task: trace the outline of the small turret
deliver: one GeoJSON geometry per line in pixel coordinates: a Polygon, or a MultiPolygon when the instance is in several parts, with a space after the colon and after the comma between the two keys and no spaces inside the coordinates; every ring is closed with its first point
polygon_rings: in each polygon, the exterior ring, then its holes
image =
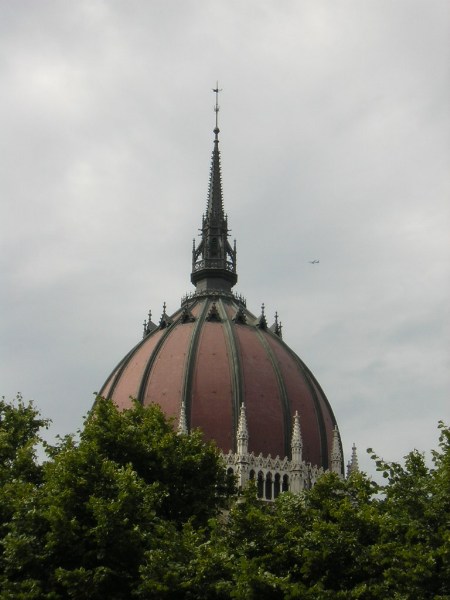
{"type": "Polygon", "coordinates": [[[294,493],[299,493],[303,488],[305,483],[303,470],[302,453],[303,445],[298,412],[296,410],[294,417],[293,429],[291,441],[291,454],[290,477],[290,490],[294,493]]]}
{"type": "Polygon", "coordinates": [[[236,473],[238,486],[242,490],[248,482],[249,461],[248,456],[248,442],[249,438],[245,408],[245,404],[243,402],[240,409],[240,412],[237,433],[236,473]]]}
{"type": "Polygon", "coordinates": [[[178,429],[178,435],[186,435],[189,433],[187,425],[186,413],[185,408],[185,403],[183,400],[181,403],[179,420],[178,429]]]}
{"type": "Polygon", "coordinates": [[[293,433],[292,432],[291,449],[292,463],[299,465],[302,463],[302,453],[303,445],[298,412],[296,411],[294,416],[293,433]]]}
{"type": "Polygon", "coordinates": [[[332,446],[330,460],[330,471],[336,473],[341,477],[343,476],[342,457],[341,444],[340,437],[337,425],[334,428],[332,446]]]}
{"type": "Polygon", "coordinates": [[[245,404],[243,403],[240,410],[239,420],[237,432],[237,455],[242,456],[247,455],[248,451],[248,443],[249,437],[246,416],[245,408],[245,404]]]}
{"type": "Polygon", "coordinates": [[[356,446],[353,442],[351,459],[348,463],[347,468],[347,476],[349,476],[354,473],[358,473],[359,471],[359,466],[356,446]]]}

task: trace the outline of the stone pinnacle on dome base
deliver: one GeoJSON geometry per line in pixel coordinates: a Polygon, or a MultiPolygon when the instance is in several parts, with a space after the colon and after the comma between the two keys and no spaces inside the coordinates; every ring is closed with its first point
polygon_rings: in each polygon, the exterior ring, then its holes
{"type": "Polygon", "coordinates": [[[242,403],[240,409],[238,426],[236,438],[237,440],[236,465],[236,473],[238,482],[238,486],[241,490],[248,484],[248,446],[249,436],[246,416],[245,405],[246,404],[242,403]]]}
{"type": "Polygon", "coordinates": [[[337,425],[335,425],[333,432],[333,437],[331,453],[330,460],[330,471],[335,473],[341,477],[343,476],[342,469],[342,453],[341,448],[340,437],[337,425]]]}
{"type": "Polygon", "coordinates": [[[302,460],[302,453],[303,445],[301,433],[300,422],[299,418],[298,411],[296,411],[294,416],[293,431],[291,441],[291,450],[292,462],[296,464],[301,464],[302,460]]]}
{"type": "Polygon", "coordinates": [[[180,414],[179,418],[178,431],[177,430],[178,435],[186,435],[189,433],[187,425],[186,413],[185,408],[185,403],[186,402],[182,401],[180,409],[180,414]]]}
{"type": "Polygon", "coordinates": [[[351,460],[348,462],[347,467],[347,477],[354,473],[359,473],[360,469],[359,468],[359,463],[358,461],[356,445],[353,442],[351,460]]]}
{"type": "Polygon", "coordinates": [[[290,490],[294,493],[299,493],[303,489],[305,484],[304,475],[304,464],[302,458],[302,453],[303,445],[301,433],[300,422],[298,411],[296,411],[294,416],[293,429],[291,441],[290,481],[290,490]]]}
{"type": "Polygon", "coordinates": [[[240,409],[238,428],[237,433],[237,445],[238,447],[237,451],[238,455],[246,455],[248,451],[248,444],[249,436],[246,416],[245,405],[243,402],[240,409]]]}

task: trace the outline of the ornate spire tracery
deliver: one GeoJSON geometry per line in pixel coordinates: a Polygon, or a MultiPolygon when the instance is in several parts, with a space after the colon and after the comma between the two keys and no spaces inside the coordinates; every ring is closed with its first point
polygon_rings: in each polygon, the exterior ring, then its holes
{"type": "Polygon", "coordinates": [[[212,157],[206,213],[202,219],[201,240],[197,248],[194,239],[192,258],[192,267],[191,280],[198,290],[211,289],[230,291],[237,281],[236,264],[236,243],[233,248],[228,241],[229,232],[227,217],[224,212],[220,161],[218,117],[219,108],[218,101],[218,94],[221,90],[217,86],[213,90],[216,95],[216,103],[214,109],[216,116],[214,132],[215,136],[212,157]]]}

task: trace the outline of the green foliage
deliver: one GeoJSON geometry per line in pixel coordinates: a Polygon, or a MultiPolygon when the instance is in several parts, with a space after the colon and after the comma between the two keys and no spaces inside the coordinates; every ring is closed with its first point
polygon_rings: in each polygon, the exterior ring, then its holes
{"type": "Polygon", "coordinates": [[[135,402],[132,409],[118,411],[113,403],[99,397],[93,410],[86,419],[84,427],[81,433],[80,448],[86,447],[102,456],[107,457],[119,465],[131,464],[134,470],[145,483],[150,484],[157,482],[160,488],[160,515],[181,524],[193,517],[199,526],[227,505],[227,498],[234,490],[234,481],[223,471],[218,451],[214,445],[204,443],[200,432],[194,432],[189,435],[175,435],[172,423],[168,421],[159,407],[154,405],[144,408],[140,403],[135,402]]]}
{"type": "Polygon", "coordinates": [[[40,435],[40,430],[47,427],[50,422],[41,418],[31,402],[25,403],[19,394],[12,403],[8,403],[3,397],[0,401],[0,573],[4,573],[5,565],[3,547],[3,541],[8,532],[17,510],[26,505],[33,494],[36,487],[42,480],[42,468],[36,460],[37,448],[42,442],[40,435]]]}
{"type": "Polygon", "coordinates": [[[50,458],[41,466],[37,465],[31,446],[39,440],[35,432],[46,423],[36,418],[37,412],[29,405],[26,413],[30,434],[18,436],[16,422],[23,424],[24,406],[4,408],[10,417],[5,424],[5,438],[18,439],[15,455],[11,449],[4,463],[5,481],[15,480],[17,466],[23,447],[27,448],[29,459],[22,473],[27,490],[16,501],[2,535],[3,563],[0,598],[46,599],[50,600],[68,598],[99,600],[104,598],[127,599],[138,593],[141,583],[141,569],[154,553],[159,553],[162,542],[172,544],[184,534],[184,523],[190,522],[197,527],[203,526],[224,507],[233,488],[233,481],[226,475],[217,448],[203,442],[199,433],[178,436],[157,406],[143,407],[136,402],[132,409],[120,412],[110,401],[99,398],[85,422],[77,443],[69,435],[49,452],[50,458]],[[35,471],[40,475],[29,478],[28,474],[35,471]]]}
{"type": "Polygon", "coordinates": [[[3,397],[0,401],[0,485],[3,486],[15,480],[19,480],[23,482],[38,482],[42,471],[36,462],[36,448],[42,440],[39,434],[40,430],[48,427],[49,421],[41,418],[31,402],[25,403],[19,393],[14,402],[8,403],[3,397]]]}
{"type": "Polygon", "coordinates": [[[404,593],[406,598],[422,599],[431,598],[450,598],[449,557],[450,506],[449,501],[450,482],[448,465],[450,456],[449,429],[440,423],[441,434],[440,439],[441,452],[433,451],[434,468],[428,467],[422,454],[415,450],[406,455],[404,465],[397,463],[387,463],[372,453],[379,470],[387,483],[380,488],[381,496],[379,511],[382,522],[379,543],[381,551],[377,558],[383,569],[383,579],[387,589],[404,593]]]}
{"type": "Polygon", "coordinates": [[[313,488],[298,495],[282,493],[274,503],[259,501],[253,484],[229,505],[233,486],[214,447],[202,442],[200,433],[178,436],[157,406],[145,408],[136,403],[130,410],[119,412],[112,403],[100,398],[86,419],[77,443],[70,435],[48,450],[47,461],[39,465],[35,450],[40,443],[39,430],[47,425],[32,406],[19,399],[13,404],[0,403],[1,514],[0,547],[0,600],[119,600],[132,599],[263,600],[267,599],[344,600],[450,600],[450,430],[440,423],[439,448],[432,453],[433,465],[428,466],[422,454],[412,450],[402,464],[386,462],[370,451],[384,482],[380,486],[363,474],[354,474],[345,480],[330,472],[321,477],[313,488]]]}

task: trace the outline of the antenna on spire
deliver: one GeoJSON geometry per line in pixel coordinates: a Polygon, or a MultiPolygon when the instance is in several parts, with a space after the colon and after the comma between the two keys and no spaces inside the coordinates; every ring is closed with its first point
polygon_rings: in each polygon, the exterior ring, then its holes
{"type": "Polygon", "coordinates": [[[214,87],[212,91],[216,94],[216,102],[214,108],[214,110],[216,114],[216,120],[214,132],[216,135],[219,133],[218,122],[218,113],[220,109],[220,107],[218,103],[218,94],[223,90],[218,88],[218,82],[217,80],[215,89],[214,87]]]}

